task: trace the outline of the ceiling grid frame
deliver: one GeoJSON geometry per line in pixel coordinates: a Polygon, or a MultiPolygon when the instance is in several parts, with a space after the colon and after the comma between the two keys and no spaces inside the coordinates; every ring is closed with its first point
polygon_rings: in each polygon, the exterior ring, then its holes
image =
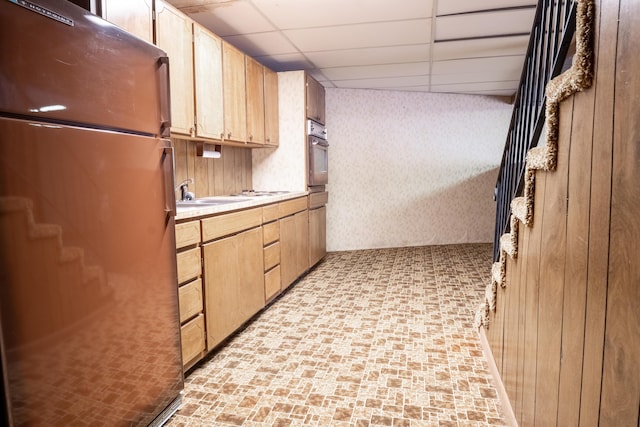
{"type": "Polygon", "coordinates": [[[167,0],[201,24],[275,71],[306,69],[326,87],[435,92],[512,96],[517,89],[521,70],[517,65],[525,55],[537,0],[403,0],[399,2],[384,0],[167,0]],[[446,76],[435,77],[443,66],[447,69],[446,76]]]}

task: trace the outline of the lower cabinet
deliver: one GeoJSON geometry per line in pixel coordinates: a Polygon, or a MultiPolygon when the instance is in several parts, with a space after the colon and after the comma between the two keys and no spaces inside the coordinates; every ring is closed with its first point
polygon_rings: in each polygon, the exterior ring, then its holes
{"type": "Polygon", "coordinates": [[[201,263],[200,236],[200,221],[196,220],[176,225],[177,271],[180,321],[181,325],[181,335],[183,367],[187,370],[202,358],[206,350],[204,312],[201,263]]]}
{"type": "Polygon", "coordinates": [[[293,215],[285,217],[280,219],[280,236],[281,258],[280,262],[281,266],[281,276],[282,290],[291,285],[295,280],[307,270],[308,266],[308,244],[309,240],[308,233],[308,211],[304,210],[293,215]]]}
{"type": "Polygon", "coordinates": [[[183,364],[185,367],[194,365],[195,361],[200,360],[202,354],[205,349],[205,317],[203,314],[199,314],[194,318],[181,326],[181,334],[182,354],[183,364]]]}
{"type": "Polygon", "coordinates": [[[309,257],[308,264],[310,268],[321,260],[326,254],[326,207],[323,206],[318,208],[309,210],[309,257]]]}
{"type": "Polygon", "coordinates": [[[207,340],[207,349],[211,350],[221,342],[252,316],[264,307],[264,274],[262,226],[203,245],[206,318],[207,340]]]}
{"type": "Polygon", "coordinates": [[[325,236],[326,194],[312,200],[306,196],[233,212],[191,219],[176,225],[177,268],[183,363],[185,370],[190,368],[228,337],[301,276],[326,253],[325,236]]]}

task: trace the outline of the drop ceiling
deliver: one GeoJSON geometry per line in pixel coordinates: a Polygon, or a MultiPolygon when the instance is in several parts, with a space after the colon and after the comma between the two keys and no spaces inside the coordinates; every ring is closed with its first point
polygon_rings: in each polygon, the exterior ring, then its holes
{"type": "Polygon", "coordinates": [[[173,5],[227,41],[276,71],[307,70],[326,87],[379,89],[512,96],[518,85],[535,13],[536,0],[245,0],[167,0],[173,5]]]}

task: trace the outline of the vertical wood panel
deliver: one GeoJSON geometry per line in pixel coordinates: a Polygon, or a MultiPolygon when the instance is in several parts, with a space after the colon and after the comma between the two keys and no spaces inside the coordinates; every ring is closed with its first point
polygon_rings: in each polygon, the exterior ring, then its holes
{"type": "Polygon", "coordinates": [[[609,234],[612,166],[613,105],[614,98],[615,60],[618,25],[618,1],[601,1],[596,4],[599,18],[596,28],[595,38],[597,49],[594,88],[596,92],[594,119],[592,163],[589,243],[586,310],[585,319],[583,372],[581,396],[580,425],[590,427],[598,426],[601,388],[607,287],[608,275],[609,234]]]}
{"type": "Polygon", "coordinates": [[[545,209],[542,227],[540,284],[539,293],[538,349],[537,358],[535,425],[542,426],[556,425],[558,402],[558,389],[560,358],[563,287],[565,266],[567,177],[569,143],[571,132],[571,116],[573,108],[573,96],[563,102],[560,107],[559,134],[557,167],[555,171],[546,173],[545,209]]]}
{"type": "MultiPolygon", "coordinates": [[[[196,155],[196,141],[172,138],[171,142],[174,148],[175,179],[177,184],[188,178],[193,179],[193,183],[189,184],[189,190],[195,192],[196,197],[218,196],[231,194],[242,190],[251,188],[251,150],[239,147],[222,146],[222,156],[218,159],[205,159],[196,155]]],[[[178,198],[179,193],[175,192],[178,198]]]]}
{"type": "Polygon", "coordinates": [[[558,425],[563,426],[578,425],[579,419],[584,337],[584,332],[588,252],[591,161],[591,155],[595,91],[591,89],[575,95],[569,161],[567,224],[567,239],[562,324],[562,345],[561,350],[562,358],[560,370],[558,417],[558,425]]]}
{"type": "Polygon", "coordinates": [[[214,191],[214,195],[224,195],[224,162],[222,158],[212,159],[213,163],[213,169],[214,191]]]}
{"type": "Polygon", "coordinates": [[[492,325],[495,329],[494,347],[492,350],[497,368],[501,376],[503,376],[503,353],[504,345],[503,347],[504,329],[504,315],[506,304],[506,293],[504,288],[498,286],[496,300],[496,306],[495,321],[492,325]]]}
{"type": "Polygon", "coordinates": [[[222,155],[221,155],[223,162],[223,194],[229,194],[237,192],[236,188],[235,177],[235,163],[234,148],[226,146],[222,146],[222,155]]]}
{"type": "MultiPolygon", "coordinates": [[[[188,178],[187,163],[187,158],[186,141],[179,139],[174,138],[171,140],[174,150],[174,166],[175,184],[176,186],[188,178]]],[[[177,201],[181,195],[177,190],[176,195],[177,201]]]]}
{"type": "MultiPolygon", "coordinates": [[[[252,172],[252,156],[253,150],[244,150],[245,156],[245,166],[244,171],[245,175],[244,179],[246,184],[246,188],[253,189],[252,172]]],[[[261,189],[264,190],[271,190],[269,189],[261,189]]]]}
{"type": "Polygon", "coordinates": [[[546,186],[546,173],[537,173],[535,187],[534,223],[532,228],[527,227],[525,232],[529,235],[528,244],[525,255],[521,257],[521,262],[527,262],[526,274],[525,295],[526,306],[525,311],[524,348],[524,366],[522,387],[523,391],[522,415],[519,421],[521,427],[533,426],[535,421],[537,356],[538,348],[538,324],[540,273],[540,258],[542,231],[546,186]]]}
{"type": "Polygon", "coordinates": [[[189,186],[189,191],[193,192],[197,195],[199,195],[199,183],[197,179],[195,164],[196,164],[196,147],[194,141],[186,141],[187,159],[187,171],[189,178],[193,178],[193,182],[189,186]]]}
{"type": "Polygon", "coordinates": [[[209,190],[208,167],[208,159],[201,157],[197,156],[195,152],[196,148],[196,142],[190,142],[190,146],[193,146],[194,160],[194,180],[197,185],[196,186],[197,192],[195,193],[197,197],[204,197],[212,195],[209,190]]]}
{"type": "Polygon", "coordinates": [[[640,222],[637,215],[640,210],[640,132],[637,125],[640,120],[640,105],[637,101],[640,85],[637,71],[640,66],[637,44],[640,39],[640,28],[637,24],[640,14],[640,3],[636,0],[621,0],[620,6],[615,89],[613,155],[613,175],[611,197],[609,274],[605,336],[605,342],[600,419],[601,425],[636,425],[638,421],[638,409],[640,397],[640,258],[637,251],[640,234],[640,222]]]}
{"type": "Polygon", "coordinates": [[[234,180],[235,184],[236,192],[240,192],[244,190],[251,190],[251,188],[246,187],[246,183],[244,170],[245,166],[245,156],[243,150],[237,148],[234,153],[234,161],[235,165],[234,172],[234,180]]]}
{"type": "Polygon", "coordinates": [[[509,259],[508,266],[507,302],[507,306],[504,324],[505,335],[504,342],[504,360],[503,364],[504,368],[503,382],[510,399],[511,407],[515,408],[516,404],[517,386],[517,362],[518,324],[519,300],[520,283],[519,278],[522,263],[517,260],[509,259]]]}
{"type": "Polygon", "coordinates": [[[519,227],[519,235],[518,262],[520,266],[518,280],[520,289],[518,303],[519,308],[518,317],[518,333],[516,375],[516,389],[515,404],[513,410],[516,420],[520,421],[522,412],[524,391],[523,387],[524,377],[525,338],[526,304],[526,294],[527,290],[526,283],[526,273],[528,266],[525,256],[525,253],[529,245],[529,241],[530,233],[525,232],[527,227],[521,224],[519,227]]]}

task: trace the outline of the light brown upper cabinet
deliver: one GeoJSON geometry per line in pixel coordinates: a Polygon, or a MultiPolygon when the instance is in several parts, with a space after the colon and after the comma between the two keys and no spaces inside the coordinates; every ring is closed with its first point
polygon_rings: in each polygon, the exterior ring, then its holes
{"type": "Polygon", "coordinates": [[[224,94],[223,98],[224,102],[224,122],[225,132],[224,139],[239,142],[246,142],[246,97],[245,56],[243,53],[231,45],[223,41],[223,72],[224,94]]]}
{"type": "Polygon", "coordinates": [[[102,5],[102,17],[132,34],[150,43],[153,43],[153,15],[152,0],[103,0],[102,5]]]}
{"type": "Polygon", "coordinates": [[[279,122],[278,89],[278,76],[276,72],[264,66],[264,90],[265,128],[265,141],[266,145],[275,146],[279,146],[279,122]]]}
{"type": "Polygon", "coordinates": [[[246,72],[246,106],[247,142],[265,144],[265,91],[264,68],[262,64],[248,56],[245,58],[246,72]]]}
{"type": "Polygon", "coordinates": [[[307,73],[306,78],[306,101],[307,117],[323,124],[325,124],[325,90],[323,86],[307,73]]]}
{"type": "Polygon", "coordinates": [[[194,53],[195,89],[195,132],[197,137],[221,139],[224,135],[223,94],[222,49],[222,40],[195,22],[193,28],[194,53]]]}
{"type": "Polygon", "coordinates": [[[185,15],[162,0],[156,0],[156,45],[162,49],[168,54],[170,63],[171,113],[171,133],[195,136],[194,121],[194,100],[192,28],[193,21],[185,15]]]}

